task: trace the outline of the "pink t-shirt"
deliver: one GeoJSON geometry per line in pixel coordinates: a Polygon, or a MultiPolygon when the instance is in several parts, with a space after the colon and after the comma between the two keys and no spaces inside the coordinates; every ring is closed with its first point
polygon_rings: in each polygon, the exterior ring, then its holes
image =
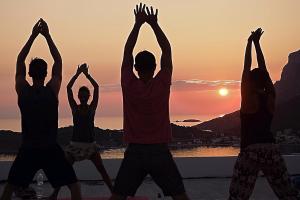
{"type": "Polygon", "coordinates": [[[130,143],[146,144],[165,143],[169,142],[171,139],[171,129],[169,115],[169,101],[171,81],[171,73],[167,70],[160,70],[157,75],[146,84],[137,78],[131,69],[122,69],[121,76],[121,81],[123,96],[124,124],[123,122],[124,130],[124,135],[125,142],[130,143]]]}

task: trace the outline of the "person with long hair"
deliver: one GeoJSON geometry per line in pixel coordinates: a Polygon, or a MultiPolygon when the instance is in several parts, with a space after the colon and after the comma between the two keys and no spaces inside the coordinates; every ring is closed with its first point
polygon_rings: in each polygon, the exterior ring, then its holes
{"type": "Polygon", "coordinates": [[[248,200],[254,188],[258,173],[261,169],[277,197],[280,199],[297,200],[297,192],[292,186],[286,167],[285,162],[280,153],[279,148],[271,131],[271,125],[275,107],[275,101],[276,95],[274,86],[266,67],[265,61],[260,44],[260,39],[263,33],[261,28],[251,33],[247,44],[241,86],[241,107],[240,111],[241,127],[241,149],[234,167],[233,175],[230,187],[230,200],[248,200]],[[252,44],[253,42],[256,50],[258,67],[251,70],[251,64],[252,60],[251,55],[252,44]]]}

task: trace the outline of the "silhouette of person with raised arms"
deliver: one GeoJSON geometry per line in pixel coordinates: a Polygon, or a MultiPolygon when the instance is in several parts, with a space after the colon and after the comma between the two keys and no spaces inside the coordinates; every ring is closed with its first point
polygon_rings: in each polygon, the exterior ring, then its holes
{"type": "Polygon", "coordinates": [[[242,97],[240,114],[241,124],[241,151],[234,166],[234,170],[230,188],[230,200],[248,200],[254,188],[258,172],[262,170],[270,185],[279,199],[297,200],[297,191],[292,187],[285,163],[280,153],[279,148],[275,143],[275,139],[271,131],[271,126],[273,115],[275,108],[275,89],[266,67],[264,58],[259,42],[263,32],[261,28],[259,28],[249,36],[247,43],[241,87],[241,97],[242,97]],[[256,50],[258,68],[251,70],[252,56],[251,57],[252,41],[256,50]]]}
{"type": "Polygon", "coordinates": [[[141,4],[134,9],[135,19],[135,24],[129,36],[125,46],[121,71],[121,83],[123,95],[124,123],[124,140],[128,145],[115,182],[113,194],[109,200],[124,200],[128,196],[134,196],[138,188],[142,183],[146,175],[150,174],[154,181],[163,191],[165,195],[177,200],[188,200],[182,178],[168,148],[168,143],[171,139],[171,129],[169,115],[169,101],[172,71],[172,67],[171,47],[167,38],[161,29],[157,21],[158,9],[154,12],[153,7],[149,8],[141,4]],[[133,57],[133,50],[137,40],[140,28],[146,21],[153,30],[162,51],[161,60],[161,69],[154,78],[156,63],[155,58],[153,54],[147,51],[143,51],[138,53],[135,58],[135,64],[133,57]],[[133,65],[138,74],[138,79],[135,75],[133,71],[133,65]]]}
{"type": "MultiPolygon", "coordinates": [[[[87,159],[91,160],[99,172],[102,176],[110,191],[112,191],[112,184],[110,179],[104,167],[100,154],[98,152],[98,146],[95,141],[94,122],[94,118],[96,111],[98,103],[99,95],[99,87],[97,83],[88,72],[88,68],[87,64],[83,64],[79,66],[76,73],[71,79],[67,86],[68,99],[72,112],[74,125],[72,139],[69,145],[65,149],[66,157],[72,165],[76,161],[81,161],[87,159]],[[94,88],[93,99],[89,105],[88,102],[90,95],[89,89],[85,86],[80,87],[78,94],[78,96],[80,103],[78,106],[73,96],[72,88],[76,80],[82,72],[89,81],[90,81],[94,88]]],[[[58,187],[54,192],[51,197],[52,199],[56,199],[59,189],[58,187]]]]}
{"type": "Polygon", "coordinates": [[[47,23],[41,18],[33,28],[31,36],[19,54],[17,59],[15,81],[15,87],[18,97],[18,103],[21,113],[22,139],[22,143],[16,158],[13,163],[8,176],[8,183],[5,187],[1,200],[6,200],[11,199],[12,193],[17,187],[28,187],[38,169],[43,169],[49,181],[54,188],[68,185],[73,200],[81,200],[81,195],[80,190],[75,173],[72,167],[65,158],[64,153],[57,143],[58,115],[58,96],[62,79],[62,60],[59,52],[50,35],[47,23]],[[47,73],[47,64],[43,59],[37,58],[32,59],[29,65],[29,75],[32,79],[33,84],[31,86],[26,79],[26,69],[25,60],[35,39],[40,33],[44,36],[49,46],[50,52],[54,60],[51,79],[45,86],[44,84],[47,73]]]}

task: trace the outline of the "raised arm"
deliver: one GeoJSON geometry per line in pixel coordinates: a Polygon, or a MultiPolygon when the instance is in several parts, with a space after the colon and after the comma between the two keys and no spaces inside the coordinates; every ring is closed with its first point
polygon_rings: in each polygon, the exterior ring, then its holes
{"type": "Polygon", "coordinates": [[[242,74],[241,87],[241,111],[243,111],[244,112],[247,107],[248,104],[249,106],[248,98],[249,100],[247,93],[248,95],[249,89],[249,83],[250,73],[252,62],[252,48],[253,36],[253,32],[249,37],[247,43],[246,49],[245,52],[244,65],[242,74]]]}
{"type": "Polygon", "coordinates": [[[67,93],[69,104],[71,108],[72,112],[76,110],[77,106],[77,104],[74,98],[72,88],[75,82],[82,71],[80,67],[78,66],[76,73],[70,80],[68,84],[67,85],[67,93]]]}
{"type": "Polygon", "coordinates": [[[87,64],[83,64],[82,67],[83,65],[83,73],[84,73],[86,77],[90,82],[93,86],[94,89],[93,94],[93,98],[91,102],[90,106],[93,111],[97,111],[96,110],[98,104],[99,94],[99,86],[98,84],[92,77],[88,72],[88,68],[87,64]]]}
{"type": "Polygon", "coordinates": [[[253,34],[253,41],[255,46],[257,57],[258,67],[261,69],[265,70],[266,76],[267,76],[267,80],[265,88],[266,88],[266,92],[270,94],[275,97],[275,89],[272,81],[269,74],[266,66],[264,56],[261,47],[260,43],[260,39],[263,33],[264,33],[261,28],[258,28],[253,34]]]}
{"type": "Polygon", "coordinates": [[[129,71],[133,72],[132,71],[133,67],[133,50],[136,44],[140,28],[145,22],[146,15],[145,10],[145,5],[141,4],[139,5],[140,6],[136,5],[136,9],[134,10],[135,18],[135,23],[133,28],[129,36],[125,45],[123,58],[122,65],[122,72],[129,71]]]}
{"type": "Polygon", "coordinates": [[[248,80],[251,68],[252,62],[252,40],[253,42],[252,37],[253,35],[251,34],[248,39],[246,48],[245,53],[244,64],[242,76],[242,85],[248,80]]]}
{"type": "Polygon", "coordinates": [[[20,52],[17,58],[16,68],[15,81],[15,88],[18,94],[19,94],[21,90],[24,86],[28,85],[28,83],[26,80],[26,68],[25,61],[27,56],[36,37],[37,37],[39,33],[39,29],[40,19],[34,26],[32,32],[32,33],[28,40],[20,52]]]}
{"type": "Polygon", "coordinates": [[[51,54],[54,60],[54,65],[53,63],[51,78],[48,84],[53,90],[57,97],[60,89],[62,78],[62,59],[60,54],[49,32],[49,29],[47,24],[42,18],[41,20],[41,33],[45,38],[47,42],[51,54]]]}
{"type": "Polygon", "coordinates": [[[153,8],[151,5],[150,10],[148,7],[146,8],[147,12],[147,18],[146,20],[153,30],[159,45],[162,51],[161,62],[161,69],[166,69],[170,71],[172,74],[173,67],[172,63],[172,59],[171,46],[166,36],[160,27],[157,21],[158,10],[156,8],[155,14],[153,8]]]}

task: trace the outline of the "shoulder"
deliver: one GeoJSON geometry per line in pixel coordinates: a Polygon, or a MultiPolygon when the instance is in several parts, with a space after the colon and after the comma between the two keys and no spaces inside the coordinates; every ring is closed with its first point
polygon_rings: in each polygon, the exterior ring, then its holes
{"type": "Polygon", "coordinates": [[[132,70],[123,70],[122,68],[121,77],[121,86],[124,87],[134,82],[139,80],[136,76],[132,70]]]}
{"type": "Polygon", "coordinates": [[[45,87],[46,92],[56,99],[57,101],[58,99],[58,95],[57,97],[56,93],[52,87],[51,87],[48,83],[45,87]]]}
{"type": "Polygon", "coordinates": [[[29,94],[31,89],[33,89],[31,88],[33,87],[28,84],[24,85],[22,87],[18,88],[17,93],[18,97],[25,96],[29,94]]]}
{"type": "Polygon", "coordinates": [[[161,69],[157,74],[155,77],[155,79],[160,81],[169,86],[171,85],[172,74],[170,70],[166,69],[161,69]]]}

